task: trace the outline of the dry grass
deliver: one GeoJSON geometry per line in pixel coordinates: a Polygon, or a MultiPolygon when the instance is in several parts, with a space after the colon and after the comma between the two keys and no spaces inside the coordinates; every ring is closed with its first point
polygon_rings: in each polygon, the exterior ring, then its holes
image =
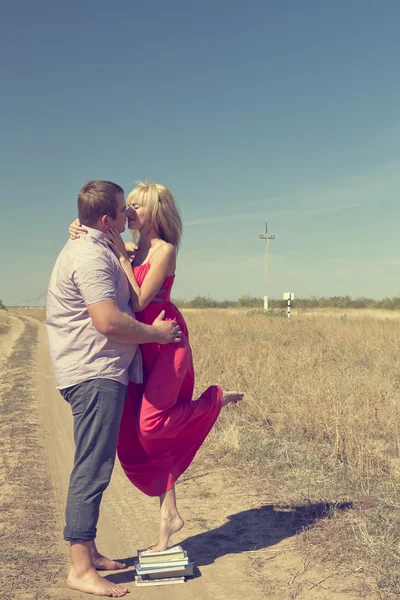
{"type": "Polygon", "coordinates": [[[2,310],[1,312],[0,310],[0,344],[1,342],[1,338],[6,334],[7,334],[11,327],[11,323],[7,311],[2,310]]]}
{"type": "MultiPolygon", "coordinates": [[[[252,487],[258,493],[260,502],[301,508],[305,530],[298,540],[308,560],[323,561],[344,573],[362,572],[375,578],[382,599],[398,599],[400,592],[399,560],[400,553],[400,326],[395,313],[380,311],[322,311],[299,314],[291,321],[254,314],[250,317],[244,310],[184,310],[190,330],[197,376],[197,392],[217,382],[227,389],[241,389],[247,394],[243,405],[227,407],[206,443],[205,452],[235,474],[240,485],[252,487]],[[316,506],[326,507],[316,515],[311,514],[316,506]]],[[[44,321],[44,310],[36,309],[21,313],[44,321]]]]}
{"type": "Polygon", "coordinates": [[[53,583],[54,577],[65,559],[57,552],[54,515],[54,508],[51,501],[51,486],[45,462],[43,449],[39,446],[37,411],[32,374],[34,367],[32,360],[37,334],[37,326],[27,322],[25,330],[13,352],[3,367],[0,379],[0,527],[0,595],[3,600],[11,600],[22,598],[44,600],[51,597],[49,590],[53,583]]]}
{"type": "Polygon", "coordinates": [[[329,517],[323,518],[301,538],[307,540],[306,552],[321,560],[341,556],[352,570],[361,568],[374,575],[383,598],[397,598],[400,592],[398,569],[400,549],[400,325],[396,320],[360,319],[300,316],[288,323],[285,319],[237,313],[203,311],[186,313],[195,357],[198,391],[217,381],[225,388],[245,390],[246,399],[240,407],[230,407],[225,411],[209,439],[206,449],[228,468],[236,470],[255,488],[266,501],[296,504],[327,502],[334,504],[329,517]],[[344,511],[333,507],[344,501],[351,503],[352,509],[344,511]]]}
{"type": "Polygon", "coordinates": [[[10,309],[10,313],[16,315],[30,317],[45,323],[46,317],[46,313],[44,308],[14,308],[10,309]]]}

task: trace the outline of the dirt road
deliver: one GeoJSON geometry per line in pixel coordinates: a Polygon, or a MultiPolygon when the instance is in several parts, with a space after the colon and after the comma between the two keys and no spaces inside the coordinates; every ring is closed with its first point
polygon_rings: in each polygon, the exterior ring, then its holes
{"type": "MultiPolygon", "coordinates": [[[[128,562],[127,571],[105,575],[114,581],[126,584],[131,592],[128,597],[155,598],[162,600],[242,600],[245,596],[252,600],[270,599],[275,600],[301,599],[312,600],[327,598],[337,600],[354,600],[361,595],[353,590],[360,589],[358,576],[344,578],[342,571],[311,564],[299,550],[302,535],[296,535],[304,524],[303,512],[271,505],[242,483],[237,485],[231,474],[203,460],[200,452],[193,465],[177,484],[178,502],[186,524],[183,530],[172,539],[172,543],[181,543],[199,568],[198,576],[182,585],[148,588],[137,588],[134,583],[133,564],[137,548],[145,547],[157,539],[158,514],[158,500],[146,497],[135,489],[125,477],[119,465],[115,468],[112,480],[103,500],[97,540],[100,551],[110,557],[128,562]]],[[[62,535],[64,506],[74,451],[70,408],[56,390],[49,360],[45,325],[41,323],[37,326],[38,342],[36,349],[38,410],[47,462],[54,490],[60,543],[60,548],[66,557],[67,548],[61,539],[62,535]]],[[[89,597],[63,588],[67,562],[66,561],[56,574],[54,587],[45,590],[51,597],[64,599],[89,597]]],[[[363,590],[363,598],[376,598],[370,588],[363,590]]],[[[20,323],[14,322],[14,340],[23,327],[20,323]]]]}
{"type": "MultiPolygon", "coordinates": [[[[131,566],[126,572],[110,575],[114,581],[126,583],[128,588],[142,597],[183,600],[193,599],[216,600],[242,598],[248,588],[248,583],[244,583],[243,576],[248,567],[246,557],[221,551],[228,536],[221,532],[217,548],[213,539],[207,537],[208,523],[223,526],[222,515],[229,514],[229,501],[222,494],[223,481],[218,481],[217,490],[211,487],[212,474],[208,472],[188,473],[179,484],[177,490],[178,499],[186,524],[182,534],[178,534],[173,542],[179,543],[188,538],[187,548],[190,558],[197,562],[202,575],[184,585],[160,587],[147,590],[138,589],[133,582],[132,564],[137,548],[144,547],[157,540],[158,514],[158,500],[144,495],[134,488],[126,478],[120,466],[116,464],[111,483],[103,499],[97,540],[99,549],[107,556],[127,561],[131,566]]],[[[63,510],[73,458],[74,448],[70,407],[61,397],[55,387],[48,354],[45,327],[41,324],[39,332],[38,363],[39,390],[45,433],[47,458],[55,492],[58,511],[60,533],[63,526],[63,510]]],[[[88,597],[83,595],[63,590],[61,596],[67,598],[88,597]]],[[[253,598],[264,598],[265,596],[254,589],[253,598]]],[[[253,542],[248,540],[249,552],[253,542]]],[[[246,493],[248,509],[249,493],[246,493]]]]}

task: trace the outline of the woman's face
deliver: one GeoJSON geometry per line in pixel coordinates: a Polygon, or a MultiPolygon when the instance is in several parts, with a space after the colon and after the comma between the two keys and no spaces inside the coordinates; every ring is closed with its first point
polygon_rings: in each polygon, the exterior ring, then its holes
{"type": "Polygon", "coordinates": [[[133,203],[127,208],[128,228],[131,230],[136,231],[141,231],[144,227],[147,209],[144,206],[133,203]]]}

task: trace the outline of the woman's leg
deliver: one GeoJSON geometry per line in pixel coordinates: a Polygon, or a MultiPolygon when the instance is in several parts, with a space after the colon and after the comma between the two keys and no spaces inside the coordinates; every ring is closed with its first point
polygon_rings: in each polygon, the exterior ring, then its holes
{"type": "Polygon", "coordinates": [[[165,493],[160,496],[160,522],[159,539],[157,544],[149,548],[149,550],[156,551],[162,551],[167,549],[170,537],[175,533],[176,533],[183,527],[184,522],[179,513],[177,507],[176,502],[175,485],[165,493]]]}
{"type": "MultiPolygon", "coordinates": [[[[169,483],[174,482],[190,463],[213,425],[223,405],[241,400],[242,394],[234,392],[223,393],[219,386],[211,386],[197,400],[192,401],[194,382],[194,373],[191,350],[187,337],[183,336],[181,344],[161,346],[160,352],[147,380],[142,398],[138,422],[139,439],[148,456],[155,459],[161,456],[170,456],[174,461],[169,470],[169,483]]],[[[175,489],[173,485],[168,491],[160,495],[160,527],[158,544],[151,548],[154,552],[167,549],[170,537],[181,529],[184,524],[176,505],[175,489]]]]}

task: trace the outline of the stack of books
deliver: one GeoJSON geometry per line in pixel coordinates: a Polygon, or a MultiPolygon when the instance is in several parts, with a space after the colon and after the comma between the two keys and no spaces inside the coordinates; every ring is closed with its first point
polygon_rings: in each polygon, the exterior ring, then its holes
{"type": "Polygon", "coordinates": [[[186,577],[193,575],[194,564],[189,561],[186,551],[180,546],[174,546],[164,551],[154,552],[147,550],[138,550],[138,561],[134,562],[137,576],[136,579],[136,585],[143,586],[162,585],[180,583],[184,583],[186,577]]]}

